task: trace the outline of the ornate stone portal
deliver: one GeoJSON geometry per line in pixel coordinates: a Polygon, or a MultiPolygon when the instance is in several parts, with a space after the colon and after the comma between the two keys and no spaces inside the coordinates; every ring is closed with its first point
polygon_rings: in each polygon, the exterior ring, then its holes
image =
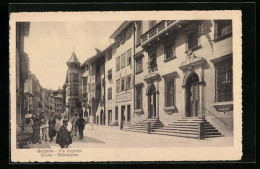
{"type": "Polygon", "coordinates": [[[191,117],[193,116],[201,118],[205,118],[203,108],[203,97],[204,83],[205,85],[204,78],[204,65],[207,61],[205,59],[201,57],[197,57],[193,52],[192,50],[187,51],[186,61],[182,62],[180,67],[179,68],[183,71],[184,75],[182,87],[184,88],[184,106],[183,110],[185,110],[185,116],[187,117],[191,117]]]}
{"type": "Polygon", "coordinates": [[[152,72],[145,76],[144,80],[146,81],[148,85],[147,84],[146,94],[148,97],[148,118],[159,118],[159,82],[161,78],[159,74],[154,72],[152,72]]]}

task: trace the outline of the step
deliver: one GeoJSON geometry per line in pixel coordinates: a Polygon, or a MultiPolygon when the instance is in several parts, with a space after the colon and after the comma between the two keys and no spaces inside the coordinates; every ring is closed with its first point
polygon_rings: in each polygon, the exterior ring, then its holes
{"type": "Polygon", "coordinates": [[[190,134],[192,135],[189,134],[185,134],[187,133],[184,134],[180,133],[171,133],[157,132],[152,132],[152,134],[164,135],[171,136],[175,136],[189,138],[198,138],[198,136],[190,134]]]}
{"type": "Polygon", "coordinates": [[[189,134],[194,135],[198,135],[198,131],[184,131],[170,130],[158,129],[154,129],[156,130],[152,130],[152,134],[154,132],[161,132],[174,133],[189,134]]]}
{"type": "Polygon", "coordinates": [[[187,128],[172,128],[164,127],[159,129],[160,130],[164,130],[177,131],[194,131],[198,132],[198,128],[195,129],[191,128],[193,129],[187,128]]]}

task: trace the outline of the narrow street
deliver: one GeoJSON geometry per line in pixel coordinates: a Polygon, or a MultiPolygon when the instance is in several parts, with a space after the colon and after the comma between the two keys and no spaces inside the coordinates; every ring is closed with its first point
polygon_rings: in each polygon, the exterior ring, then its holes
{"type": "MultiPolygon", "coordinates": [[[[132,132],[120,130],[118,126],[110,127],[112,126],[94,126],[94,130],[91,130],[91,125],[87,124],[84,131],[84,140],[78,140],[78,137],[73,137],[73,142],[70,146],[70,148],[126,148],[161,147],[195,147],[199,146],[204,147],[228,147],[233,145],[232,140],[233,142],[233,137],[222,137],[210,138],[202,140],[195,139],[170,136],[158,135],[132,132]]],[[[56,149],[61,147],[56,143],[55,139],[51,142],[47,141],[48,142],[42,142],[42,144],[30,144],[29,147],[32,148],[52,148],[56,149]]]]}

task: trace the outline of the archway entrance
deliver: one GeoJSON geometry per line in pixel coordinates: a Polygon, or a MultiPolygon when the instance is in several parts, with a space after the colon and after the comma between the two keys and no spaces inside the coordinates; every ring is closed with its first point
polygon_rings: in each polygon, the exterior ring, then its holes
{"type": "Polygon", "coordinates": [[[200,98],[199,97],[200,93],[199,88],[199,78],[197,74],[196,73],[192,73],[187,79],[186,86],[186,116],[189,117],[198,117],[200,104],[199,102],[200,98]]]}
{"type": "Polygon", "coordinates": [[[149,88],[148,93],[148,118],[155,118],[156,116],[156,89],[153,83],[149,88]]]}

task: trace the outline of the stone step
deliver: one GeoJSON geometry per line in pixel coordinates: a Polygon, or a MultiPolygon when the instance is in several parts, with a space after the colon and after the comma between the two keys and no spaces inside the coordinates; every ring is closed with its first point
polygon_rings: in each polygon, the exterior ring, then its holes
{"type": "Polygon", "coordinates": [[[156,131],[164,130],[167,131],[191,131],[198,132],[198,128],[176,128],[168,127],[164,127],[162,128],[153,130],[156,131]]]}
{"type": "Polygon", "coordinates": [[[152,133],[162,132],[171,133],[176,133],[187,134],[194,135],[198,136],[198,131],[183,131],[171,130],[157,129],[156,130],[152,130],[152,133]]]}
{"type": "Polygon", "coordinates": [[[196,138],[197,140],[198,136],[197,135],[189,134],[185,133],[185,134],[180,133],[176,133],[162,132],[156,131],[158,132],[152,132],[152,134],[164,135],[171,136],[175,136],[189,138],[196,138]]]}

